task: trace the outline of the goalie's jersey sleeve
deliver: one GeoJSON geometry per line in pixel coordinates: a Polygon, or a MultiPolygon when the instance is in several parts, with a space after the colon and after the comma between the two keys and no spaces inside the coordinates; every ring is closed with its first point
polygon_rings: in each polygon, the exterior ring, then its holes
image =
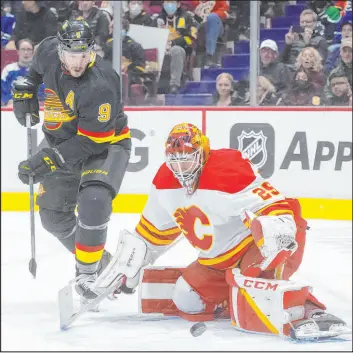
{"type": "Polygon", "coordinates": [[[139,236],[149,243],[152,247],[161,248],[171,245],[179,236],[181,232],[171,215],[165,210],[159,200],[159,196],[157,191],[155,185],[152,185],[148,200],[135,230],[139,236]]]}

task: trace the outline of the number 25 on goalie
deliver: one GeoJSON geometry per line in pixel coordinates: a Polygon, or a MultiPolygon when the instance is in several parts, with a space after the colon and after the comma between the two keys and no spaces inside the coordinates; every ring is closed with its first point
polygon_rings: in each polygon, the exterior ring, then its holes
{"type": "Polygon", "coordinates": [[[252,193],[256,194],[264,200],[268,200],[269,199],[273,197],[271,196],[275,196],[280,194],[280,192],[275,189],[269,182],[263,182],[260,186],[252,190],[252,193]]]}

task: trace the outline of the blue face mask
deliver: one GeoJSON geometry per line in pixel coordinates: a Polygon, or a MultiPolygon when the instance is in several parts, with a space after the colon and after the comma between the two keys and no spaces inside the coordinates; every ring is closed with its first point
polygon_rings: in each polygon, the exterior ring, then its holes
{"type": "Polygon", "coordinates": [[[127,33],[125,29],[122,29],[121,32],[121,37],[124,38],[125,37],[127,33]]]}
{"type": "Polygon", "coordinates": [[[164,10],[166,11],[169,16],[170,16],[174,15],[177,10],[177,4],[175,3],[164,3],[163,6],[164,10]]]}

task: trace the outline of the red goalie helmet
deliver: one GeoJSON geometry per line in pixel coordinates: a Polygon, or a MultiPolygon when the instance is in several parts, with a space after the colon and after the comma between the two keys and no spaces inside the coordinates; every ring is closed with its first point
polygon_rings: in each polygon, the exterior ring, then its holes
{"type": "Polygon", "coordinates": [[[210,146],[209,139],[194,125],[187,123],[182,123],[173,127],[169,135],[165,145],[166,149],[166,162],[168,167],[186,190],[188,194],[192,194],[196,189],[201,171],[208,158],[210,151],[210,146]]]}

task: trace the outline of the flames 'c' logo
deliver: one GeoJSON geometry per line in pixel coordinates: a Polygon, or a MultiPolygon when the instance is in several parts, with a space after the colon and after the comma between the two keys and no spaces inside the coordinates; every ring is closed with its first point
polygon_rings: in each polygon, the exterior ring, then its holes
{"type": "Polygon", "coordinates": [[[178,208],[174,213],[174,217],[176,222],[180,228],[183,232],[185,236],[194,247],[204,251],[208,250],[212,247],[213,243],[213,234],[199,234],[199,237],[196,233],[196,221],[198,220],[202,226],[210,226],[211,224],[208,218],[204,212],[196,206],[192,205],[192,206],[184,208],[178,208]]]}

